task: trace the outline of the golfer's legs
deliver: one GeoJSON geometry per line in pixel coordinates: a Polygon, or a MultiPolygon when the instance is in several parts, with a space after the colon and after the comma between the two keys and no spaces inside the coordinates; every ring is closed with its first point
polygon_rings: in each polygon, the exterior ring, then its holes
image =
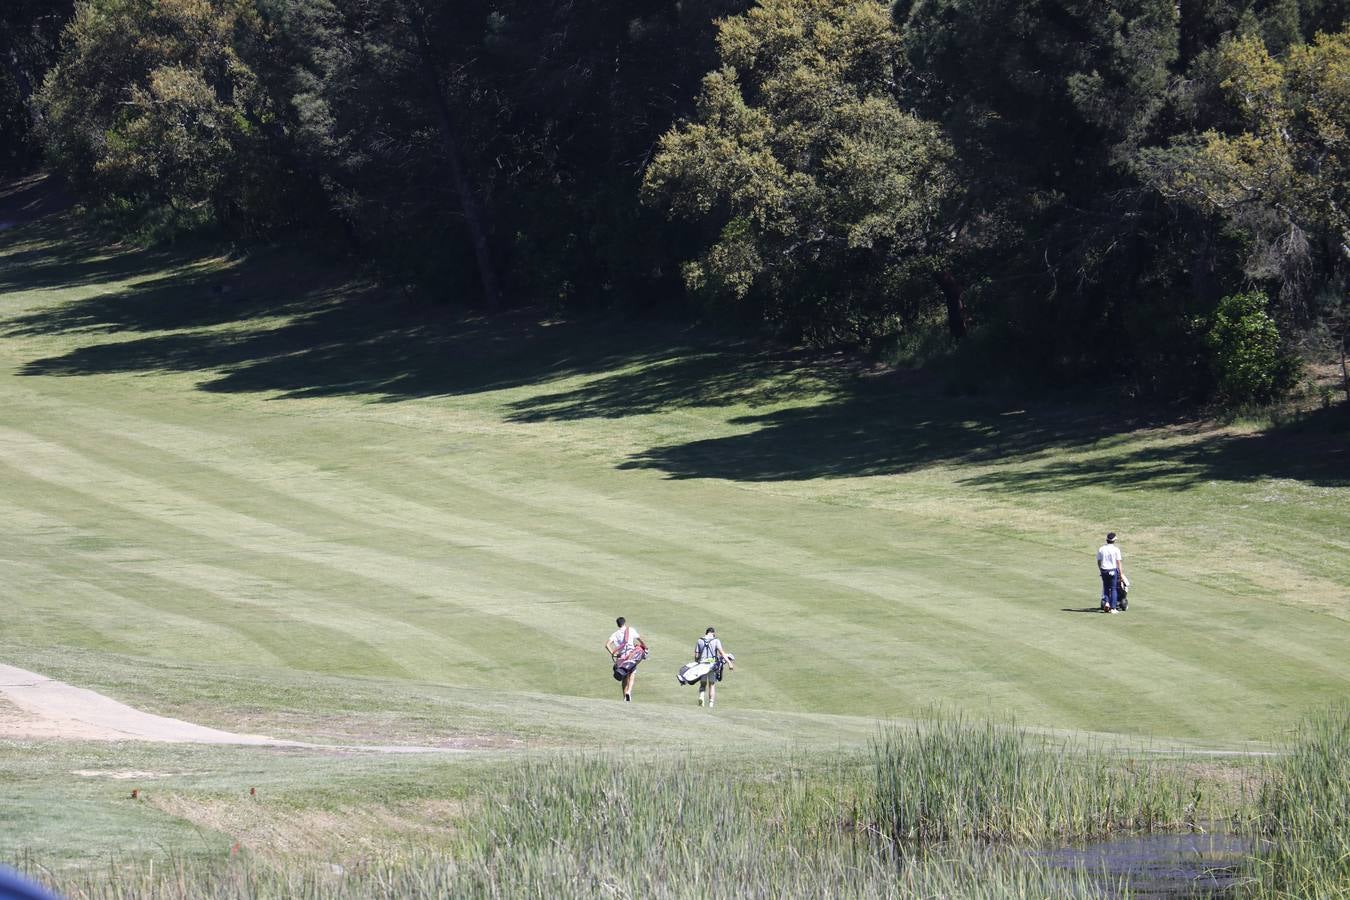
{"type": "Polygon", "coordinates": [[[1107,603],[1108,608],[1113,609],[1117,608],[1118,604],[1118,581],[1119,575],[1118,570],[1102,571],[1103,589],[1103,601],[1107,603]]]}

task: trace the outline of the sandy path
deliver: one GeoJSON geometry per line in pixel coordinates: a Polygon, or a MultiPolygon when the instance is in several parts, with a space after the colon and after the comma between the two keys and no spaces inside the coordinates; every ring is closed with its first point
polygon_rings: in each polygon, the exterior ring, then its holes
{"type": "Polygon", "coordinates": [[[81,688],[17,667],[0,664],[0,693],[8,702],[0,701],[0,740],[17,738],[102,741],[131,741],[222,744],[407,753],[432,752],[464,752],[459,748],[396,746],[341,746],[312,744],[257,735],[232,733],[141,711],[91,690],[81,688]]]}

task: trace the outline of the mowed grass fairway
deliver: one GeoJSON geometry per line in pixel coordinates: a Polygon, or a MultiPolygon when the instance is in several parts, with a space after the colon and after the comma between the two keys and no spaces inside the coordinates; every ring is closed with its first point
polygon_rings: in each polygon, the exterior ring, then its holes
{"type": "MultiPolygon", "coordinates": [[[[110,694],[123,702],[219,728],[332,743],[444,742],[499,753],[521,746],[672,748],[690,737],[749,752],[865,745],[883,720],[914,717],[932,705],[1047,729],[1110,733],[1130,741],[1234,749],[1282,736],[1305,711],[1350,692],[1350,457],[1340,409],[1271,433],[1138,417],[1094,402],[1042,404],[1013,396],[945,397],[938,384],[870,370],[836,356],[795,354],[648,323],[556,321],[537,313],[487,322],[345,276],[342,266],[277,250],[241,257],[104,247],[55,214],[0,231],[0,660],[110,694]],[[738,658],[711,717],[673,676],[708,624],[738,658]],[[1106,529],[1119,531],[1134,590],[1126,616],[1093,615],[1099,590],[1093,555],[1106,529]],[[623,614],[651,641],[631,706],[622,704],[601,645],[623,614]]],[[[267,751],[183,749],[174,773],[214,764],[291,784],[410,778],[476,761],[331,758],[306,767],[267,751]]],[[[101,803],[75,775],[78,751],[48,748],[35,763],[32,745],[0,743],[0,755],[31,806],[39,788],[101,803]]],[[[5,826],[4,849],[44,842],[33,821],[5,826]]],[[[4,202],[17,210],[43,188],[11,187],[4,202]]]]}

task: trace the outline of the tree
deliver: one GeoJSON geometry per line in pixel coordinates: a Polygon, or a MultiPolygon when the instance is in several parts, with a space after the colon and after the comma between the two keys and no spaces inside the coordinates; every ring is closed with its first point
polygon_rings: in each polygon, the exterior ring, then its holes
{"type": "Polygon", "coordinates": [[[411,257],[456,258],[443,244],[446,231],[461,238],[477,273],[483,303],[491,310],[501,305],[501,292],[482,185],[467,147],[477,143],[467,101],[478,87],[465,65],[487,19],[486,4],[404,0],[322,0],[312,3],[280,3],[272,13],[287,47],[290,64],[282,90],[296,112],[295,137],[305,157],[322,175],[335,208],[375,253],[411,263],[411,257]]]}
{"type": "Polygon", "coordinates": [[[0,172],[19,172],[33,165],[40,155],[40,143],[34,136],[35,117],[30,103],[56,56],[60,33],[73,13],[74,0],[7,0],[4,13],[0,15],[0,172]]]}
{"type": "Polygon", "coordinates": [[[897,316],[935,299],[932,287],[942,270],[950,241],[946,213],[959,193],[950,166],[952,150],[935,126],[900,107],[897,94],[908,75],[902,63],[899,40],[883,6],[873,0],[764,0],[757,8],[719,23],[718,48],[723,65],[704,79],[695,119],[665,133],[644,179],[644,200],[666,205],[673,216],[716,223],[717,237],[683,268],[688,287],[725,302],[750,303],[772,324],[791,333],[823,341],[872,337],[897,316]]]}
{"type": "Polygon", "coordinates": [[[246,228],[263,222],[279,207],[278,196],[283,192],[266,126],[275,114],[268,97],[238,47],[259,37],[261,23],[250,0],[92,0],[80,3],[64,37],[61,58],[47,76],[39,96],[49,158],[70,177],[76,188],[102,201],[122,203],[143,215],[158,215],[185,222],[208,220],[246,228]]]}
{"type": "Polygon", "coordinates": [[[1230,126],[1176,138],[1168,148],[1142,152],[1141,162],[1160,191],[1170,199],[1217,214],[1248,238],[1252,249],[1246,258],[1248,277],[1276,282],[1287,305],[1296,309],[1315,297],[1328,278],[1343,287],[1350,264],[1350,39],[1350,29],[1334,35],[1319,34],[1313,44],[1292,46],[1283,60],[1271,55],[1260,38],[1252,34],[1223,41],[1205,75],[1226,106],[1230,126]]]}
{"type": "Polygon", "coordinates": [[[955,150],[954,166],[966,191],[953,226],[964,256],[964,282],[991,285],[976,299],[992,348],[1017,348],[1006,361],[1056,379],[1079,380],[1086,372],[1157,378],[1169,367],[1137,358],[1138,351],[1152,354],[1171,343],[1140,331],[1177,318],[1173,309],[1163,316],[1139,303],[1139,297],[1173,297],[1176,265],[1170,222],[1159,219],[1156,201],[1125,165],[1132,148],[1148,140],[1166,110],[1167,90],[1177,52],[1178,18],[1173,0],[897,0],[891,10],[911,72],[908,95],[917,111],[940,124],[955,150]]]}
{"type": "Polygon", "coordinates": [[[474,2],[363,0],[300,3],[276,1],[274,17],[293,64],[285,91],[297,113],[297,135],[310,161],[329,183],[334,205],[362,236],[368,250],[425,280],[456,283],[466,261],[443,245],[432,250],[429,235],[475,249],[484,293],[484,247],[513,299],[542,298],[571,304],[596,303],[623,281],[644,297],[666,261],[656,216],[642,211],[634,197],[651,143],[689,103],[694,85],[711,61],[712,16],[746,0],[585,0],[541,4],[520,0],[478,0],[474,2]]]}

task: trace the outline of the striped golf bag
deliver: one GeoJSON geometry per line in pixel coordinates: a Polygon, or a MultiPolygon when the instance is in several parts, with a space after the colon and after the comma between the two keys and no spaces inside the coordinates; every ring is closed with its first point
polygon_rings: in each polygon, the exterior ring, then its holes
{"type": "Polygon", "coordinates": [[[625,648],[615,659],[613,670],[615,680],[622,681],[635,671],[638,665],[647,655],[647,651],[640,646],[632,645],[625,648]]]}

